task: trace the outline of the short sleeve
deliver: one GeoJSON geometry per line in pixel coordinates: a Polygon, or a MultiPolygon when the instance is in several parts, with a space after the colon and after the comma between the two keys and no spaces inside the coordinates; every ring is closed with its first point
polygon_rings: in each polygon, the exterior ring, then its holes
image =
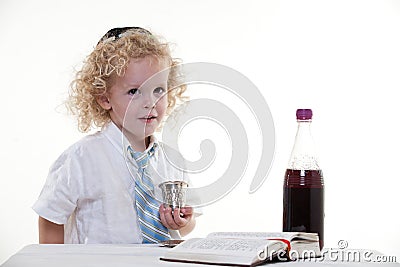
{"type": "Polygon", "coordinates": [[[48,220],[57,224],[66,224],[68,219],[75,209],[77,205],[79,185],[79,181],[81,176],[81,169],[79,164],[79,160],[74,153],[73,154],[70,150],[63,153],[55,162],[51,167],[46,181],[37,201],[34,204],[32,208],[38,215],[48,220]]]}

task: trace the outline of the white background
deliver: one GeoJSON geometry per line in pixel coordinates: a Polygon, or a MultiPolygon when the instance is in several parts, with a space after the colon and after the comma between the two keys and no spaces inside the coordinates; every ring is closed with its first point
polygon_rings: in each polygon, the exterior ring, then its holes
{"type": "MultiPolygon", "coordinates": [[[[400,85],[400,0],[268,1],[119,1],[49,1],[0,0],[0,63],[2,119],[0,149],[1,171],[0,190],[0,264],[25,245],[38,242],[37,217],[30,207],[36,199],[45,180],[49,166],[63,150],[83,136],[78,131],[74,120],[65,113],[61,103],[66,97],[73,72],[109,28],[121,26],[141,26],[163,36],[175,45],[174,54],[185,62],[205,61],[223,64],[237,70],[253,81],[265,97],[273,115],[277,139],[275,157],[269,176],[261,188],[253,194],[248,194],[249,185],[258,163],[260,150],[256,125],[243,105],[234,105],[248,129],[251,162],[243,181],[229,195],[213,205],[206,207],[192,236],[203,236],[212,231],[281,231],[282,181],[296,132],[295,112],[297,108],[312,108],[314,112],[313,132],[319,151],[326,184],[326,205],[325,242],[327,247],[335,247],[340,239],[348,241],[350,248],[374,249],[400,259],[399,170],[400,131],[398,125],[400,110],[398,92],[400,85]]],[[[193,127],[203,127],[202,123],[187,129],[190,137],[183,135],[181,143],[187,156],[196,157],[201,139],[210,136],[224,147],[223,131],[211,126],[208,131],[193,131],[193,127]]],[[[221,93],[218,88],[193,92],[204,97],[220,99],[221,93]]],[[[213,167],[216,175],[223,172],[227,153],[219,150],[217,156],[221,163],[213,167]]],[[[221,98],[229,103],[229,96],[221,98]]]]}

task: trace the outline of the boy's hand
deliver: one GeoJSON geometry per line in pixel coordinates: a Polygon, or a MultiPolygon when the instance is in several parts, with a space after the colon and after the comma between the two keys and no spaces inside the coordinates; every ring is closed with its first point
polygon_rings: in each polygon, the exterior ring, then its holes
{"type": "Polygon", "coordinates": [[[168,206],[166,207],[162,203],[159,208],[160,218],[163,225],[169,229],[175,230],[179,230],[188,225],[191,223],[193,216],[193,208],[189,206],[184,207],[180,208],[176,208],[172,212],[172,208],[168,206]]]}

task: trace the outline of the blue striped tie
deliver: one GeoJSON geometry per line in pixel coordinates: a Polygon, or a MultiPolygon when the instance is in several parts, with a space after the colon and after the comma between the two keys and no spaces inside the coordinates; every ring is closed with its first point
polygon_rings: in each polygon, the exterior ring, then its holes
{"type": "Polygon", "coordinates": [[[135,182],[135,192],[136,208],[138,216],[140,228],[143,236],[143,243],[158,243],[170,239],[170,235],[168,229],[161,223],[159,213],[159,207],[161,203],[152,196],[151,197],[151,192],[154,196],[154,186],[146,169],[148,165],[149,159],[154,153],[154,146],[150,149],[148,153],[144,152],[137,152],[133,150],[131,146],[128,146],[128,151],[132,157],[138,163],[138,178],[135,182]]]}

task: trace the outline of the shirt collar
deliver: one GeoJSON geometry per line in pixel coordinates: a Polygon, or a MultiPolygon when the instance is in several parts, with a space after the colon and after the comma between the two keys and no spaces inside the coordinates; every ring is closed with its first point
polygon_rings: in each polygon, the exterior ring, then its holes
{"type": "Polygon", "coordinates": [[[150,149],[152,149],[153,146],[154,148],[154,153],[158,150],[158,146],[159,146],[158,142],[155,136],[153,135],[150,136],[150,141],[148,146],[144,152],[144,153],[148,153],[150,149]]]}
{"type": "Polygon", "coordinates": [[[125,155],[124,151],[129,144],[129,142],[118,127],[112,122],[108,123],[109,124],[104,125],[101,131],[112,144],[118,151],[120,153],[125,155]]]}

